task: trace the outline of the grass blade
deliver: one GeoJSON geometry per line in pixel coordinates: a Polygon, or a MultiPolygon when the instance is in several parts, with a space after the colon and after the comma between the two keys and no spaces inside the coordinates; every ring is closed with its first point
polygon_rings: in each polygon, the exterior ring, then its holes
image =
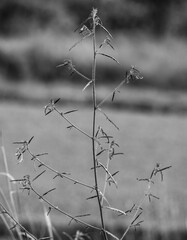
{"type": "Polygon", "coordinates": [[[45,220],[47,227],[49,235],[49,238],[52,239],[53,239],[53,229],[51,221],[51,219],[46,208],[44,204],[41,205],[43,205],[44,215],[45,220]]]}

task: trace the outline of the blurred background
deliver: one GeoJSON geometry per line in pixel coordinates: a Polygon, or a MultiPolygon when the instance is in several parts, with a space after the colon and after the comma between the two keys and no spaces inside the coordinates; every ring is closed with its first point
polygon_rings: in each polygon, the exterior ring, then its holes
{"type": "MultiPolygon", "coordinates": [[[[143,187],[135,178],[147,177],[157,162],[164,166],[172,165],[172,169],[167,172],[163,182],[154,190],[161,200],[155,200],[152,206],[147,202],[145,207],[144,226],[145,232],[140,234],[138,239],[144,239],[146,233],[149,239],[182,239],[186,238],[187,216],[186,164],[187,124],[186,118],[187,108],[187,45],[187,2],[183,0],[96,0],[0,0],[0,125],[6,149],[11,174],[18,178],[26,174],[37,175],[28,159],[18,166],[14,154],[16,147],[12,143],[19,140],[28,139],[34,135],[33,152],[51,152],[46,161],[58,169],[72,173],[79,179],[89,181],[90,153],[88,141],[77,133],[66,130],[66,124],[57,116],[44,117],[43,108],[51,98],[62,98],[61,106],[67,110],[79,107],[80,111],[72,116],[73,120],[85,130],[90,131],[88,117],[91,112],[90,106],[91,96],[89,88],[82,93],[86,81],[75,74],[71,76],[66,68],[57,68],[64,60],[71,58],[77,70],[91,78],[91,64],[92,60],[91,41],[87,39],[81,42],[69,52],[69,50],[81,37],[76,29],[89,15],[93,6],[98,9],[98,14],[106,28],[113,35],[112,44],[114,49],[104,48],[103,52],[108,53],[120,61],[120,65],[103,57],[98,58],[97,74],[98,102],[124,78],[126,72],[134,65],[144,77],[122,88],[114,103],[107,102],[105,106],[107,112],[118,125],[120,129],[118,140],[126,156],[112,164],[115,170],[124,169],[119,176],[119,190],[112,189],[110,198],[115,207],[126,209],[133,205],[143,192],[143,187]]],[[[82,205],[82,189],[72,187],[72,191],[67,188],[66,183],[56,180],[55,184],[62,190],[51,198],[54,202],[73,212],[83,212],[90,209],[92,202],[82,205]],[[68,195],[75,201],[70,203],[68,195]]],[[[27,216],[22,216],[25,221],[37,220],[40,207],[32,202],[33,210],[29,210],[27,193],[20,200],[20,206],[28,211],[27,216]]],[[[120,229],[126,220],[117,219],[113,215],[108,213],[109,225],[120,229]]],[[[48,188],[49,184],[44,177],[37,185],[38,189],[48,188]]],[[[106,36],[106,31],[98,30],[98,46],[106,36]]],[[[101,123],[115,135],[115,129],[108,123],[101,123]]],[[[58,216],[54,216],[53,222],[58,225],[60,220],[58,216]]],[[[90,221],[97,220],[94,212],[90,221]]],[[[134,235],[130,235],[129,239],[135,239],[134,235]]],[[[4,170],[3,162],[0,166],[4,170]]],[[[89,194],[83,191],[86,197],[89,194]]]]}
{"type": "MultiPolygon", "coordinates": [[[[144,0],[140,1],[124,1],[100,0],[95,3],[92,1],[54,0],[53,2],[49,0],[42,1],[2,0],[0,4],[1,17],[0,30],[0,69],[1,79],[18,83],[27,81],[48,83],[65,81],[62,71],[55,68],[69,54],[68,50],[75,41],[78,34],[73,32],[81,22],[88,17],[90,10],[94,4],[98,7],[99,15],[106,28],[110,30],[111,34],[115,36],[113,46],[117,48],[115,53],[119,58],[122,65],[126,69],[132,64],[140,68],[144,75],[144,80],[136,82],[136,86],[153,87],[165,89],[181,89],[183,90],[187,88],[186,81],[186,39],[187,35],[186,24],[186,16],[187,6],[186,2],[181,0],[153,1],[144,0]]],[[[120,73],[118,68],[114,64],[102,59],[98,71],[102,82],[117,81],[120,73]]],[[[80,45],[79,50],[76,48],[74,56],[79,62],[78,68],[85,71],[91,66],[88,60],[89,52],[83,57],[81,53],[88,48],[89,42],[80,45]]]]}

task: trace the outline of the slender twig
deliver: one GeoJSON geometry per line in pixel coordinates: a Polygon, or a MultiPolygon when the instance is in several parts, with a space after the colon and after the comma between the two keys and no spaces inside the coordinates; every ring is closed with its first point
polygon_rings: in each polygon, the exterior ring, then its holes
{"type": "Polygon", "coordinates": [[[89,34],[83,37],[72,46],[69,50],[70,51],[80,43],[87,38],[91,36],[92,36],[93,33],[91,31],[89,34]]]}
{"type": "Polygon", "coordinates": [[[90,139],[94,141],[95,141],[100,145],[99,141],[94,137],[96,136],[92,136],[87,133],[83,130],[70,121],[67,117],[54,106],[54,111],[56,111],[65,121],[69,123],[71,127],[72,127],[81,133],[86,136],[90,139]]]}
{"type": "Polygon", "coordinates": [[[125,79],[121,81],[119,85],[115,88],[114,89],[114,90],[107,94],[103,100],[99,103],[98,102],[97,109],[99,109],[106,101],[106,100],[112,96],[114,92],[117,92],[121,87],[121,86],[127,82],[127,78],[125,78],[125,79]]]}
{"type": "Polygon", "coordinates": [[[61,112],[55,107],[54,106],[54,110],[63,118],[74,128],[80,132],[84,135],[91,139],[92,139],[92,136],[91,136],[87,133],[74,124],[61,112]]]}
{"type": "MultiPolygon", "coordinates": [[[[105,178],[103,190],[103,196],[105,196],[105,194],[107,186],[108,181],[106,180],[108,180],[108,176],[111,177],[116,185],[117,187],[117,184],[113,178],[109,171],[110,156],[110,147],[111,143],[107,144],[109,145],[109,148],[107,152],[108,153],[107,156],[107,161],[105,169],[104,167],[105,171],[105,178]]],[[[103,208],[103,204],[104,198],[102,198],[101,203],[101,204],[103,208]]]]}
{"type": "MultiPolygon", "coordinates": [[[[148,197],[149,197],[151,189],[151,185],[155,182],[152,181],[153,176],[154,176],[156,175],[151,175],[151,177],[147,179],[144,179],[148,182],[146,188],[144,192],[144,194],[142,198],[139,202],[139,204],[138,204],[135,212],[132,217],[130,224],[128,226],[120,239],[121,240],[125,239],[124,238],[127,234],[130,229],[133,225],[135,221],[136,221],[139,216],[138,214],[140,213],[140,209],[141,210],[144,203],[147,198],[148,197]]],[[[154,170],[152,171],[155,171],[155,167],[154,170]]]]}
{"type": "Polygon", "coordinates": [[[74,217],[70,214],[64,211],[57,206],[53,206],[55,205],[48,200],[42,195],[37,192],[32,186],[31,183],[29,186],[31,191],[35,193],[38,197],[40,199],[41,199],[46,203],[53,209],[59,212],[68,217],[72,220],[74,220],[74,221],[83,225],[87,227],[101,231],[101,229],[93,225],[87,223],[83,221],[78,219],[79,218],[74,217]]]}
{"type": "Polygon", "coordinates": [[[137,208],[133,216],[132,217],[130,224],[128,226],[120,239],[121,240],[125,239],[124,238],[127,234],[131,227],[132,227],[135,220],[138,215],[138,214],[141,209],[141,208],[145,201],[146,197],[146,195],[144,195],[142,199],[141,199],[137,208]]]}
{"type": "MultiPolygon", "coordinates": [[[[107,165],[106,166],[107,172],[106,170],[105,176],[105,180],[103,190],[102,194],[103,192],[103,196],[105,196],[105,194],[107,186],[108,173],[107,170],[108,171],[109,163],[109,157],[107,157],[107,165]]],[[[102,196],[101,204],[103,207],[103,203],[104,199],[102,196]]]]}
{"type": "Polygon", "coordinates": [[[78,184],[88,188],[92,190],[96,189],[95,188],[87,184],[80,181],[69,176],[64,173],[61,173],[45,163],[41,160],[35,155],[31,152],[29,148],[28,149],[29,154],[33,157],[31,158],[36,161],[40,164],[46,167],[46,168],[57,175],[55,177],[59,176],[59,177],[67,179],[71,181],[75,184],[78,184]]]}

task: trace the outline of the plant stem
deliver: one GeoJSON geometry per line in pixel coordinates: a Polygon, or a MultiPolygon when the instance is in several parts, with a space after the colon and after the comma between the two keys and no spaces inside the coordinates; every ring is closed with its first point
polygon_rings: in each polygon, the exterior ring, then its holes
{"type": "Polygon", "coordinates": [[[123,240],[129,231],[133,224],[133,223],[142,207],[146,199],[149,194],[151,187],[151,181],[149,181],[143,196],[139,203],[135,212],[133,216],[132,215],[132,219],[129,225],[128,226],[120,239],[121,240],[123,240]]]}
{"type": "Polygon", "coordinates": [[[47,164],[45,163],[41,160],[35,155],[31,152],[29,148],[28,147],[28,152],[32,157],[32,159],[36,161],[40,164],[44,166],[46,167],[44,168],[46,168],[52,172],[56,174],[56,178],[58,175],[59,177],[67,179],[71,181],[75,184],[78,184],[88,188],[92,190],[96,189],[93,187],[95,186],[91,186],[85,183],[73,178],[68,176],[64,173],[61,173],[47,164]]]}
{"type": "Polygon", "coordinates": [[[96,28],[95,21],[95,17],[93,13],[93,54],[92,73],[92,83],[93,81],[92,90],[93,107],[93,111],[92,128],[92,147],[93,159],[94,171],[95,189],[97,197],[99,207],[100,217],[102,229],[103,236],[105,240],[107,240],[107,236],[105,231],[105,227],[103,214],[98,187],[97,167],[96,164],[96,158],[95,139],[96,120],[96,112],[97,108],[96,97],[96,53],[97,55],[96,46],[96,41],[95,26],[96,28]]]}
{"type": "Polygon", "coordinates": [[[64,211],[57,206],[53,205],[53,203],[52,203],[43,196],[38,193],[32,186],[31,184],[30,186],[30,191],[31,189],[33,193],[34,192],[39,198],[40,199],[41,199],[50,206],[50,207],[58,212],[59,212],[68,217],[72,220],[74,220],[74,221],[83,225],[87,227],[89,227],[93,229],[99,230],[101,229],[95,226],[85,222],[79,219],[77,218],[79,217],[74,217],[70,214],[64,211]]]}
{"type": "Polygon", "coordinates": [[[105,174],[105,180],[103,190],[103,196],[101,202],[102,207],[103,207],[104,199],[105,194],[107,186],[108,173],[109,165],[110,158],[109,157],[110,143],[109,144],[108,143],[109,147],[107,159],[106,170],[107,170],[105,174]]]}
{"type": "Polygon", "coordinates": [[[55,107],[54,106],[54,111],[56,111],[64,120],[70,124],[70,126],[77,130],[79,132],[86,136],[90,139],[96,141],[100,146],[100,142],[94,137],[94,139],[92,139],[92,136],[87,133],[77,126],[72,122],[61,112],[55,107]]]}

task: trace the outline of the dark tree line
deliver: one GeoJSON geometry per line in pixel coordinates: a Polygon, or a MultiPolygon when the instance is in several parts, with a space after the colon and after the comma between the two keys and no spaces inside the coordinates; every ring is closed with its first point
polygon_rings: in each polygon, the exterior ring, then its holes
{"type": "Polygon", "coordinates": [[[186,15],[187,9],[187,2],[183,0],[94,0],[89,0],[91,1],[83,0],[76,1],[72,0],[66,0],[65,2],[68,10],[77,16],[79,22],[86,17],[86,14],[93,4],[94,4],[99,8],[101,17],[106,24],[112,29],[118,31],[144,31],[148,33],[160,36],[171,31],[176,34],[182,34],[183,36],[187,36],[187,19],[186,15]]]}
{"type": "Polygon", "coordinates": [[[161,36],[170,32],[173,34],[187,36],[187,1],[181,0],[81,0],[77,1],[73,0],[52,0],[54,1],[46,0],[0,0],[0,35],[5,35],[5,36],[23,33],[27,31],[32,31],[33,28],[37,28],[44,29],[49,28],[62,31],[68,31],[68,27],[77,25],[88,16],[88,14],[93,6],[97,7],[100,15],[102,19],[112,31],[131,31],[129,32],[138,31],[153,34],[157,36],[161,36]]]}

